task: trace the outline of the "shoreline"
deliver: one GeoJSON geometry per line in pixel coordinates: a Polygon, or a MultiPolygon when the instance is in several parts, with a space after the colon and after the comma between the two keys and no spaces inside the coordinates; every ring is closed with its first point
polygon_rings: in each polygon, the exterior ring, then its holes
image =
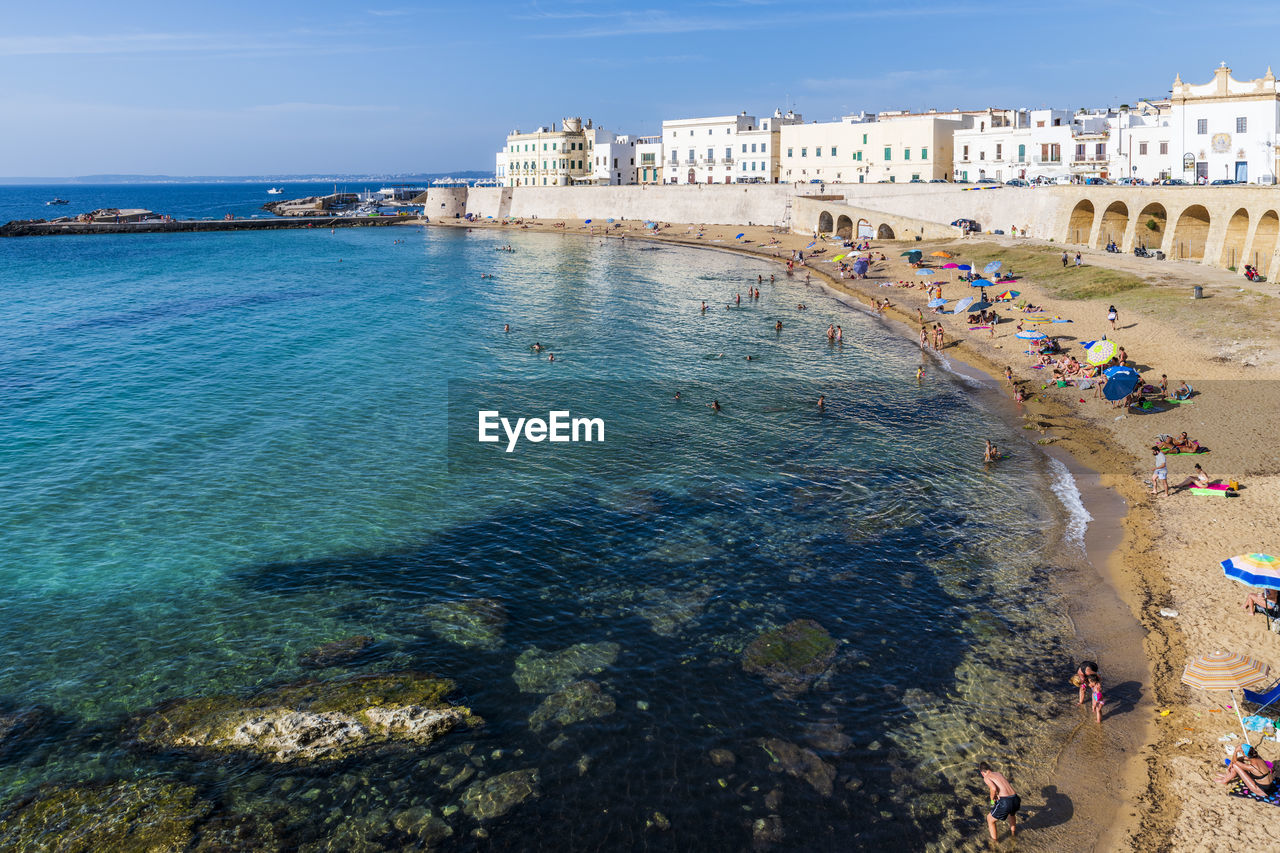
{"type": "MultiPolygon", "coordinates": [[[[1151,583],[1146,577],[1138,588],[1129,582],[1130,558],[1136,554],[1139,537],[1133,527],[1143,523],[1127,510],[1118,518],[1115,510],[1133,506],[1133,495],[1124,495],[1112,477],[1101,472],[1091,458],[1109,443],[1107,435],[1097,426],[1060,407],[1044,407],[1053,419],[1061,420],[1072,440],[1060,439],[1061,446],[1035,446],[1046,460],[1054,459],[1066,466],[1090,517],[1083,543],[1086,560],[1100,584],[1078,583],[1067,603],[1086,613],[1107,612],[1129,623],[1119,632],[1080,627],[1080,620],[1066,614],[1081,647],[1100,649],[1094,656],[1107,661],[1103,672],[1116,672],[1143,685],[1152,685],[1155,673],[1148,656],[1141,652],[1149,631],[1140,616],[1152,596],[1138,593],[1151,583]]],[[[1092,849],[1144,849],[1157,846],[1152,811],[1164,811],[1162,826],[1169,820],[1168,809],[1151,808],[1166,798],[1153,795],[1159,786],[1149,769],[1158,740],[1150,711],[1155,708],[1146,690],[1124,719],[1103,728],[1118,730],[1120,758],[1109,749],[1099,755],[1095,744],[1073,746],[1074,735],[1060,750],[1048,777],[1068,797],[1090,791],[1092,849]],[[1111,777],[1110,768],[1099,774],[1098,761],[1115,760],[1114,786],[1097,784],[1100,777],[1111,777]],[[1099,787],[1108,788],[1104,795],[1095,795],[1099,787]]],[[[949,363],[938,367],[957,376],[983,379],[984,406],[1007,422],[1018,423],[1028,416],[1001,391],[1000,366],[979,350],[953,338],[942,353],[929,351],[935,363],[944,359],[949,363]]],[[[881,313],[872,309],[873,293],[819,268],[799,266],[790,281],[797,283],[801,270],[850,309],[879,317],[886,328],[914,342],[910,327],[916,320],[899,305],[881,313]]],[[[629,238],[655,244],[670,244],[699,249],[713,249],[784,264],[785,258],[737,245],[657,236],[583,233],[579,230],[538,227],[527,230],[614,239],[629,238]]],[[[513,230],[514,226],[491,221],[482,225],[464,222],[427,223],[452,227],[513,230]]],[[[878,279],[865,279],[866,283],[880,289],[878,279]]],[[[1123,460],[1132,466],[1138,459],[1128,455],[1123,460]]],[[[1070,689],[1062,691],[1065,702],[1072,698],[1070,689]]],[[[1107,746],[1117,747],[1112,736],[1107,746]]]]}

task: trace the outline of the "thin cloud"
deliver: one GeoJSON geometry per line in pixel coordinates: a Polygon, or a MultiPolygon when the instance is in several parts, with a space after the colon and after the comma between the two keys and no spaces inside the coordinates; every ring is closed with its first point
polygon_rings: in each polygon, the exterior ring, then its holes
{"type": "Polygon", "coordinates": [[[281,44],[251,39],[236,35],[179,33],[133,33],[106,35],[15,36],[0,37],[0,56],[131,54],[171,52],[194,52],[227,51],[232,45],[236,49],[281,49],[281,44]]]}

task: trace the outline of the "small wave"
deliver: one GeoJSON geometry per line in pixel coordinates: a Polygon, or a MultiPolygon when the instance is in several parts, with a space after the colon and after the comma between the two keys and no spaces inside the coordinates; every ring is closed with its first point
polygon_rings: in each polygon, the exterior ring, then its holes
{"type": "Polygon", "coordinates": [[[971,388],[984,388],[989,387],[989,384],[981,379],[956,369],[952,361],[942,354],[935,352],[934,354],[935,358],[942,368],[948,373],[959,380],[963,384],[971,388]]]}
{"type": "Polygon", "coordinates": [[[1067,512],[1066,530],[1064,538],[1083,552],[1085,547],[1084,538],[1088,523],[1094,519],[1084,505],[1080,491],[1074,478],[1064,463],[1054,457],[1049,457],[1049,467],[1051,475],[1051,488],[1067,512]]]}

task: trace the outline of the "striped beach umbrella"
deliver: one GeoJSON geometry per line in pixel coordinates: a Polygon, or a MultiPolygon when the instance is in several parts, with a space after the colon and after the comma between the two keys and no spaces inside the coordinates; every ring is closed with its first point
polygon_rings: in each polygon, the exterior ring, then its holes
{"type": "Polygon", "coordinates": [[[989,263],[984,267],[984,272],[990,274],[997,272],[1002,267],[1002,262],[997,260],[989,263]]]}
{"type": "Polygon", "coordinates": [[[1105,364],[1110,361],[1116,352],[1117,348],[1114,342],[1106,340],[1096,342],[1086,350],[1086,359],[1089,364],[1097,366],[1105,364]]]}
{"type": "Polygon", "coordinates": [[[1047,335],[1041,332],[1032,330],[1025,330],[1016,334],[1015,338],[1032,341],[1042,340],[1048,337],[1047,335]]]}
{"type": "Polygon", "coordinates": [[[1272,589],[1280,589],[1280,559],[1267,554],[1251,553],[1230,558],[1221,562],[1226,577],[1233,579],[1251,586],[1272,589]]]}
{"type": "Polygon", "coordinates": [[[931,307],[931,308],[944,306],[948,300],[944,298],[936,298],[931,300],[927,303],[927,307],[931,307]]]}
{"type": "Polygon", "coordinates": [[[1000,301],[1011,301],[1021,295],[1019,291],[1007,290],[996,296],[996,299],[1000,301]]]}
{"type": "Polygon", "coordinates": [[[1232,706],[1236,711],[1246,743],[1249,739],[1249,734],[1243,723],[1239,708],[1239,703],[1235,700],[1234,691],[1257,683],[1266,679],[1268,670],[1266,665],[1254,659],[1228,652],[1214,651],[1197,657],[1188,662],[1181,677],[1182,682],[1197,689],[1229,692],[1232,698],[1232,706]]]}

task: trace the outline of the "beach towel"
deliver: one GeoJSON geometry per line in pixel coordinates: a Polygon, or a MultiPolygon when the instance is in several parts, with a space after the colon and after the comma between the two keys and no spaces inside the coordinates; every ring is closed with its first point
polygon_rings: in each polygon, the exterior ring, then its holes
{"type": "Polygon", "coordinates": [[[1192,495],[1203,496],[1234,497],[1238,497],[1238,492],[1228,490],[1224,489],[1204,488],[1191,488],[1189,490],[1192,495]]]}
{"type": "Polygon", "coordinates": [[[1280,806],[1280,789],[1266,797],[1260,797],[1255,794],[1246,787],[1243,782],[1237,782],[1228,789],[1228,795],[1237,797],[1251,799],[1266,803],[1273,805],[1280,806]]]}
{"type": "Polygon", "coordinates": [[[969,327],[969,330],[988,330],[992,328],[991,326],[987,325],[980,326],[973,326],[969,327]]]}

